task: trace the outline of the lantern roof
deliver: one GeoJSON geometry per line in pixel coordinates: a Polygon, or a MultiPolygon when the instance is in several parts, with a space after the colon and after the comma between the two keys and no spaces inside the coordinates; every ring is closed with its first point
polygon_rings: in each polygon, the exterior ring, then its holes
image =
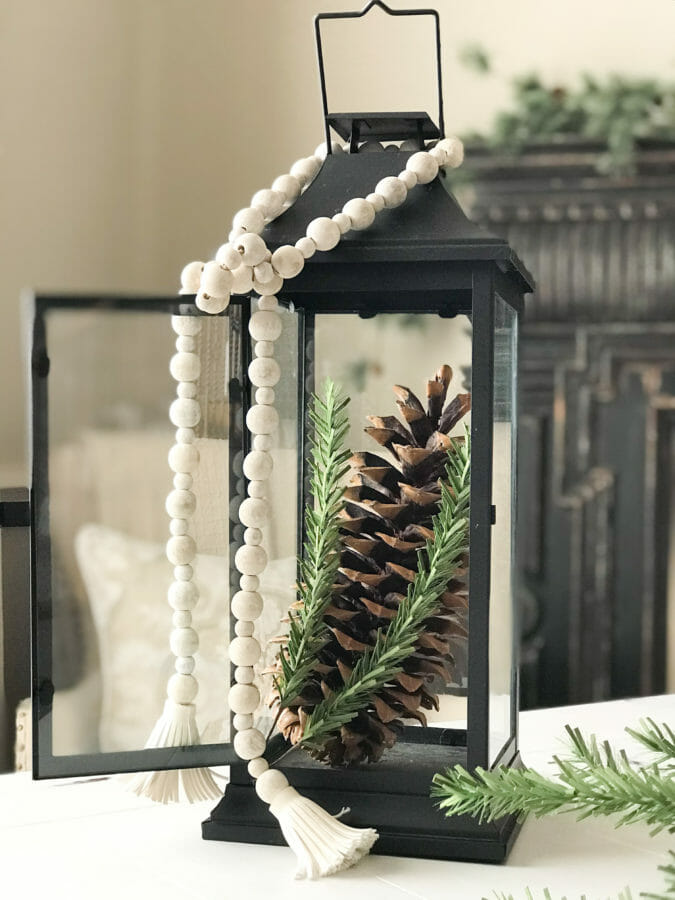
{"type": "MultiPolygon", "coordinates": [[[[491,233],[468,218],[448,189],[445,174],[441,168],[441,177],[412,189],[404,203],[395,209],[383,209],[369,228],[361,231],[351,230],[344,234],[338,246],[331,251],[315,253],[306,263],[305,271],[292,281],[299,288],[306,270],[329,263],[332,271],[341,264],[394,263],[447,262],[469,263],[493,262],[521,294],[532,292],[535,280],[505,239],[491,233]]],[[[284,244],[294,244],[306,231],[308,224],[315,218],[336,215],[351,198],[368,196],[383,177],[399,175],[412,153],[397,149],[374,152],[329,154],[316,178],[295,204],[265,228],[263,236],[271,251],[284,244]]]]}

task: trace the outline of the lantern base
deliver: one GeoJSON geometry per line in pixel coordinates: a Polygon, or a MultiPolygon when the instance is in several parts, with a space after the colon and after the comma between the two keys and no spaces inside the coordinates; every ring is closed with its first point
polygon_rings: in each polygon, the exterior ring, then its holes
{"type": "MultiPolygon", "coordinates": [[[[448,759],[448,747],[437,748],[426,746],[404,744],[388,752],[396,758],[374,766],[364,766],[353,769],[329,769],[308,759],[301,751],[293,751],[284,761],[284,772],[291,783],[304,795],[334,815],[347,808],[342,820],[350,826],[375,828],[380,835],[371,852],[387,855],[497,863],[505,862],[519,829],[516,817],[512,816],[490,823],[480,823],[468,816],[447,817],[439,810],[429,796],[432,774],[462,761],[466,751],[462,748],[452,748],[459,759],[448,759]]],[[[244,766],[232,766],[231,779],[222,799],[202,826],[202,838],[210,840],[276,845],[285,844],[277,821],[258,797],[244,766]]],[[[510,765],[519,766],[520,760],[517,754],[510,765]]]]}

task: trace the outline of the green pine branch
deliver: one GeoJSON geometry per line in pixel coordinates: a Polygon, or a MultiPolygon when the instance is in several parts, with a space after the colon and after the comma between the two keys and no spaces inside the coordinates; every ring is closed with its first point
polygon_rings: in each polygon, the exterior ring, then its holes
{"type": "Polygon", "coordinates": [[[364,651],[340,690],[336,691],[317,705],[309,716],[304,728],[302,742],[306,746],[318,746],[329,735],[335,733],[368,705],[372,696],[378,692],[401,671],[424,627],[425,620],[437,610],[440,595],[444,592],[468,548],[468,515],[470,495],[470,437],[468,432],[464,442],[455,441],[448,453],[447,484],[441,484],[441,500],[439,512],[433,521],[434,541],[429,541],[420,553],[417,573],[386,632],[378,631],[374,646],[364,651]]]}
{"type": "Polygon", "coordinates": [[[282,706],[294,700],[299,694],[314,669],[318,652],[325,642],[326,631],[324,612],[330,601],[340,559],[339,540],[339,514],[344,504],[341,480],[349,468],[346,464],[351,452],[343,446],[350,425],[346,411],[349,399],[341,396],[333,381],[327,377],[321,397],[314,395],[310,415],[313,426],[312,445],[310,457],[311,489],[314,503],[307,505],[305,512],[305,539],[303,556],[299,563],[298,599],[303,603],[299,610],[291,612],[287,644],[279,656],[281,669],[276,682],[282,706]]]}

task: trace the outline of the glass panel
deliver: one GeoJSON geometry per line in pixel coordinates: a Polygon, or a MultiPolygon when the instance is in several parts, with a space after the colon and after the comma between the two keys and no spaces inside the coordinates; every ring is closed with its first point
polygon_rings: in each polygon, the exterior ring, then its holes
{"type": "Polygon", "coordinates": [[[495,508],[495,523],[492,529],[489,628],[489,763],[493,763],[506,743],[514,732],[512,705],[514,685],[514,628],[512,582],[513,572],[515,481],[515,395],[516,375],[517,315],[498,295],[495,300],[493,474],[493,504],[495,508]]]}
{"type": "MultiPolygon", "coordinates": [[[[470,424],[469,402],[472,330],[469,317],[462,315],[449,319],[430,314],[383,314],[367,319],[346,315],[317,315],[315,322],[315,374],[318,387],[330,375],[350,398],[348,446],[356,455],[348,478],[347,511],[355,541],[351,542],[343,534],[342,577],[345,588],[344,608],[358,613],[339,628],[367,642],[379,626],[373,603],[395,609],[417,567],[417,549],[425,544],[418,526],[429,527],[438,506],[438,476],[443,472],[448,435],[461,438],[470,424]],[[438,398],[438,409],[428,413],[427,385],[444,365],[453,369],[446,396],[438,398]],[[420,399],[419,408],[406,389],[420,399]]],[[[435,619],[418,651],[428,674],[435,676],[425,689],[438,700],[439,708],[421,708],[430,726],[466,728],[467,650],[467,602],[468,578],[462,570],[450,585],[440,618],[435,619]],[[449,673],[448,685],[438,674],[445,663],[449,673]]],[[[401,718],[406,725],[419,724],[412,716],[401,718]]]]}

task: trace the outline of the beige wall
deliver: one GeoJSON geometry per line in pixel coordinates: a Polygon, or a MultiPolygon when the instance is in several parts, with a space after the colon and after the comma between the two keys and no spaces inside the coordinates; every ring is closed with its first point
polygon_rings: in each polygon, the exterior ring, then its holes
{"type": "MultiPolygon", "coordinates": [[[[174,292],[180,267],[191,258],[208,256],[226,234],[232,213],[299,156],[310,152],[322,138],[312,21],[315,12],[362,6],[360,0],[41,0],[0,0],[0,263],[2,271],[0,349],[1,404],[0,409],[0,483],[26,483],[24,405],[19,294],[24,285],[49,290],[174,292]]],[[[506,77],[533,68],[553,79],[568,79],[581,69],[655,74],[675,80],[675,2],[671,0],[513,0],[474,0],[470,3],[436,0],[443,26],[447,130],[483,127],[507,98],[506,77]],[[491,50],[501,77],[481,81],[457,66],[456,48],[476,40],[491,50]]],[[[428,79],[418,32],[408,27],[402,42],[388,35],[384,62],[378,57],[382,14],[377,10],[367,21],[363,43],[350,43],[355,59],[330,63],[340,80],[333,94],[336,107],[343,98],[380,99],[366,92],[380,74],[386,83],[383,103],[422,106],[429,102],[428,79]]]]}

